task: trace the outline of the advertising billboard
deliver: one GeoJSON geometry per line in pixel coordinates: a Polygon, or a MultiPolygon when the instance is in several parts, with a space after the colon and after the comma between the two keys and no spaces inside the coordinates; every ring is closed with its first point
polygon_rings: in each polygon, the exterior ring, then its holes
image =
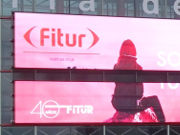
{"type": "Polygon", "coordinates": [[[178,50],[180,49],[180,37],[179,39],[180,32],[178,28],[180,25],[180,20],[139,18],[119,17],[91,16],[77,15],[54,14],[32,13],[20,13],[16,12],[14,16],[15,33],[14,58],[14,68],[54,68],[58,69],[71,67],[70,68],[75,67],[79,69],[133,69],[142,70],[140,69],[149,70],[179,70],[180,66],[180,54],[178,50]],[[126,65],[130,65],[130,67],[119,66],[115,68],[115,64],[123,61],[126,65]]]}
{"type": "Polygon", "coordinates": [[[28,81],[15,81],[15,106],[14,110],[15,114],[15,123],[18,124],[26,123],[27,124],[43,124],[52,123],[67,124],[71,123],[80,124],[85,123],[90,124],[95,123],[100,124],[123,123],[167,123],[174,122],[172,123],[180,122],[180,117],[179,113],[180,107],[178,104],[180,101],[179,83],[173,83],[175,84],[167,83],[127,83],[83,82],[62,82],[28,81]]]}

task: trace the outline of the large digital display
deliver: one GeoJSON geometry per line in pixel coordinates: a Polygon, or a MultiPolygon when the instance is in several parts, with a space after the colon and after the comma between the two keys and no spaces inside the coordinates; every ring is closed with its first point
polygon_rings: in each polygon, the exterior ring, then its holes
{"type": "Polygon", "coordinates": [[[36,123],[40,124],[49,123],[58,123],[62,124],[73,123],[77,124],[80,123],[98,123],[102,124],[121,123],[159,123],[180,122],[180,117],[179,112],[180,108],[179,104],[180,100],[180,83],[143,83],[116,83],[94,82],[60,82],[26,81],[15,81],[15,122],[16,124],[27,123],[25,124],[36,123]]]}
{"type": "MultiPolygon", "coordinates": [[[[180,54],[178,50],[180,50],[180,37],[179,39],[180,32],[178,28],[180,25],[180,20],[136,18],[120,17],[89,16],[79,15],[51,14],[33,13],[15,13],[15,45],[14,49],[15,53],[15,61],[14,68],[62,68],[75,67],[81,69],[113,69],[114,65],[122,61],[127,65],[134,65],[128,69],[160,70],[180,70],[180,54]]],[[[121,65],[118,69],[127,69],[121,65]]]]}

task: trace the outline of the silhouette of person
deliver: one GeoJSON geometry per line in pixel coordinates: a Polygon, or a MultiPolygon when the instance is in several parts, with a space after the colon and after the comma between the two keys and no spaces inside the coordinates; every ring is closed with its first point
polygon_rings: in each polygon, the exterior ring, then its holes
{"type": "MultiPolygon", "coordinates": [[[[144,88],[143,87],[143,83],[127,83],[115,82],[115,88],[114,93],[112,97],[112,101],[111,101],[113,106],[116,110],[116,112],[111,120],[111,122],[118,122],[122,121],[129,122],[134,121],[134,118],[137,113],[142,114],[146,109],[151,108],[151,112],[150,115],[156,115],[154,116],[150,116],[149,121],[147,117],[148,116],[143,115],[147,118],[141,118],[143,119],[147,119],[143,121],[150,122],[164,122],[165,120],[164,114],[161,105],[157,96],[155,96],[143,97],[144,88]],[[132,118],[127,118],[130,117],[132,118]]],[[[114,70],[142,70],[142,68],[137,62],[136,53],[136,49],[134,43],[130,40],[128,39],[123,42],[120,51],[120,57],[119,55],[118,61],[114,66],[114,70]]]]}

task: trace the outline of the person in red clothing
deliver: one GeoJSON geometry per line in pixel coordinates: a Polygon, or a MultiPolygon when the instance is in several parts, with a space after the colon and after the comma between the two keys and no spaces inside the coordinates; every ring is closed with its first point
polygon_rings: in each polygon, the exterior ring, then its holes
{"type": "MultiPolygon", "coordinates": [[[[111,101],[113,106],[116,110],[116,112],[110,121],[113,122],[123,122],[121,121],[128,122],[157,122],[164,122],[165,120],[164,114],[161,105],[157,96],[155,96],[143,97],[144,88],[143,87],[143,83],[127,83],[115,82],[116,86],[115,87],[114,93],[112,97],[112,101],[111,101]]],[[[136,53],[136,49],[134,43],[130,40],[128,39],[123,42],[120,51],[120,55],[118,59],[118,61],[114,66],[114,70],[140,70],[144,69],[137,63],[136,53]]]]}

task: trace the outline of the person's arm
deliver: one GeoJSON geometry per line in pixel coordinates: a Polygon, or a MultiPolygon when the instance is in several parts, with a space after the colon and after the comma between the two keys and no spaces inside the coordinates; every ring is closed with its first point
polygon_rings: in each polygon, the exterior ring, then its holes
{"type": "Polygon", "coordinates": [[[157,96],[151,96],[147,97],[144,97],[140,102],[141,109],[142,107],[144,110],[148,108],[152,107],[156,115],[159,122],[165,122],[165,118],[162,107],[161,106],[160,102],[157,96]]]}

